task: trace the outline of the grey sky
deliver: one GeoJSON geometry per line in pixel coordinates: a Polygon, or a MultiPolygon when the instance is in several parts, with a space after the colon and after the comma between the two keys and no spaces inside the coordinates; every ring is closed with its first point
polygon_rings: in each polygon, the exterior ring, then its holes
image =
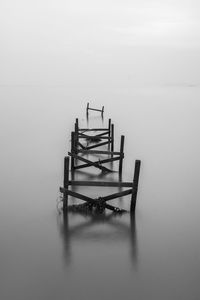
{"type": "Polygon", "coordinates": [[[178,0],[170,1],[115,1],[111,0],[95,1],[88,0],[84,1],[44,0],[29,1],[21,0],[1,0],[0,7],[0,35],[1,39],[0,62],[1,66],[0,77],[0,84],[49,84],[74,85],[81,81],[83,85],[92,82],[96,85],[98,80],[102,81],[124,82],[138,83],[185,84],[199,84],[200,13],[200,6],[199,1],[182,1],[178,0]]]}

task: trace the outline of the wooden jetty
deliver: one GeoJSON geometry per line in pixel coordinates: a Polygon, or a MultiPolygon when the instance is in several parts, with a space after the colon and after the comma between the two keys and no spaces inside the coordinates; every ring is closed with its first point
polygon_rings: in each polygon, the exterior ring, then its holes
{"type": "MultiPolygon", "coordinates": [[[[116,212],[122,212],[124,210],[109,204],[109,201],[123,196],[131,195],[130,213],[134,213],[135,211],[138,187],[140,171],[141,161],[137,159],[135,162],[133,180],[129,182],[117,181],[116,182],[110,181],[95,181],[73,180],[70,176],[70,157],[71,159],[71,172],[88,167],[93,167],[97,168],[103,172],[111,172],[114,171],[104,166],[103,164],[119,161],[119,166],[118,171],[121,176],[122,172],[124,155],[124,142],[125,138],[123,134],[121,137],[120,146],[120,151],[114,151],[114,124],[111,123],[111,119],[108,120],[108,128],[80,128],[78,118],[76,118],[75,129],[71,134],[71,152],[68,152],[68,156],[64,157],[64,178],[63,187],[60,187],[60,191],[63,195],[63,209],[65,212],[68,208],[68,195],[81,200],[83,200],[89,210],[95,209],[101,212],[107,209],[116,212]],[[109,187],[128,188],[128,189],[112,194],[106,196],[98,195],[95,199],[81,193],[77,193],[69,188],[75,186],[102,187],[109,187]],[[103,159],[102,158],[95,161],[84,157],[84,155],[106,155],[110,157],[103,159]],[[102,150],[101,147],[107,145],[108,145],[108,150],[102,150]],[[77,164],[77,160],[83,162],[83,164],[77,164]],[[82,141],[83,139],[86,143],[86,146],[82,141]],[[92,150],[99,147],[101,148],[99,149],[92,150]],[[106,140],[103,142],[100,140],[106,140]]],[[[101,110],[99,110],[90,108],[88,103],[86,108],[87,114],[89,109],[104,112],[104,105],[101,110]]]]}
{"type": "Polygon", "coordinates": [[[108,126],[107,128],[80,128],[79,125],[78,118],[76,118],[74,135],[73,140],[75,148],[81,147],[83,149],[88,150],[96,148],[107,145],[110,147],[111,145],[111,151],[114,151],[114,124],[111,124],[111,119],[109,119],[108,126]],[[89,142],[88,143],[88,144],[91,142],[95,142],[95,145],[90,146],[90,144],[85,146],[79,141],[83,139],[89,142]],[[101,133],[94,134],[94,131],[95,132],[99,132],[101,133]],[[87,133],[91,133],[92,131],[92,135],[87,133]],[[101,141],[104,140],[103,142],[101,141]]]}
{"type": "MultiPolygon", "coordinates": [[[[85,147],[81,144],[81,148],[79,143],[78,143],[75,132],[71,132],[71,152],[68,152],[68,155],[71,156],[71,170],[81,169],[84,168],[93,166],[103,171],[107,172],[111,172],[113,171],[107,168],[102,164],[113,162],[115,161],[119,161],[119,173],[123,172],[122,171],[123,162],[124,156],[124,140],[125,138],[122,134],[121,138],[120,149],[118,152],[114,151],[114,147],[110,150],[91,150],[92,146],[88,147],[89,146],[85,147]],[[105,155],[110,156],[109,158],[105,159],[100,159],[100,158],[96,161],[92,161],[83,157],[84,154],[88,155],[105,155]],[[75,166],[75,162],[74,164],[75,159],[84,162],[85,164],[75,166]]],[[[100,142],[99,147],[103,145],[100,142]]],[[[97,149],[98,145],[95,145],[97,149]]],[[[108,143],[103,143],[106,144],[108,143]]]]}
{"type": "Polygon", "coordinates": [[[60,188],[60,192],[64,194],[63,203],[63,208],[67,210],[68,204],[68,195],[84,201],[91,205],[89,207],[96,207],[101,210],[106,208],[113,211],[118,211],[119,209],[107,203],[109,201],[127,195],[131,195],[131,206],[130,208],[131,212],[135,211],[136,201],[138,188],[140,168],[141,161],[136,159],[135,163],[135,167],[133,181],[131,182],[124,182],[118,181],[120,182],[96,181],[81,181],[69,180],[69,155],[64,160],[64,178],[63,187],[60,188]],[[85,195],[73,191],[69,189],[69,186],[85,186],[116,187],[130,187],[127,190],[105,196],[100,196],[94,199],[85,195]]]}

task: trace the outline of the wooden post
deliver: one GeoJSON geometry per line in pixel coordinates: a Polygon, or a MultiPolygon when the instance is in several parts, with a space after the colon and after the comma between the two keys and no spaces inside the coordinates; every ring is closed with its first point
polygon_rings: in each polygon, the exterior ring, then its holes
{"type": "Polygon", "coordinates": [[[88,116],[89,104],[89,103],[87,103],[86,113],[88,116]]]}
{"type": "MultiPolygon", "coordinates": [[[[69,183],[69,156],[68,156],[64,158],[64,182],[63,184],[64,188],[68,189],[69,183]]],[[[69,194],[65,193],[62,195],[64,196],[63,201],[63,210],[67,210],[68,206],[68,195],[69,194]]]]}
{"type": "Polygon", "coordinates": [[[114,152],[114,124],[111,124],[111,152],[114,152]]]}
{"type": "Polygon", "coordinates": [[[104,112],[104,106],[102,106],[102,116],[104,112]]]}
{"type": "Polygon", "coordinates": [[[79,125],[78,122],[78,118],[76,118],[75,124],[75,128],[77,131],[78,134],[79,125]]]}
{"type": "Polygon", "coordinates": [[[77,155],[78,146],[79,136],[79,131],[78,118],[76,118],[75,127],[74,142],[74,151],[77,155]]]}
{"type": "Polygon", "coordinates": [[[121,175],[122,171],[123,162],[124,154],[124,138],[125,138],[123,134],[121,137],[120,152],[119,168],[119,172],[121,175]]]}
{"type": "Polygon", "coordinates": [[[135,211],[137,195],[139,179],[140,170],[141,162],[140,160],[136,160],[135,162],[135,166],[133,182],[132,194],[131,201],[131,205],[130,209],[131,213],[134,213],[135,211]]]}
{"type": "MultiPolygon", "coordinates": [[[[71,132],[71,152],[74,153],[75,153],[75,133],[73,132],[71,132]]],[[[74,158],[75,157],[71,156],[71,169],[73,172],[74,168],[74,158]]]]}
{"type": "MultiPolygon", "coordinates": [[[[110,139],[111,136],[111,119],[108,120],[108,131],[110,132],[108,134],[109,139],[110,139]]],[[[110,150],[110,142],[108,143],[108,150],[110,150]]],[[[111,141],[109,140],[109,141],[111,141]]]]}
{"type": "Polygon", "coordinates": [[[109,136],[110,138],[111,132],[111,119],[109,118],[108,122],[108,126],[109,136]]]}

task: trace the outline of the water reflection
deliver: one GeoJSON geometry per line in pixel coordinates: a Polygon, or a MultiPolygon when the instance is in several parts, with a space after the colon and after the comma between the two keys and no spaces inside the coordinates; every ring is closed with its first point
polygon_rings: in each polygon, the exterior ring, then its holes
{"type": "Polygon", "coordinates": [[[136,222],[135,215],[127,213],[120,215],[115,213],[105,214],[107,213],[100,214],[96,213],[86,214],[82,212],[72,212],[69,208],[68,212],[63,212],[59,217],[59,221],[58,223],[61,237],[63,241],[65,263],[68,265],[75,259],[73,254],[73,250],[76,246],[72,243],[77,240],[92,243],[98,243],[106,245],[107,242],[118,243],[123,242],[124,243],[128,242],[127,246],[130,250],[130,260],[134,268],[137,267],[138,259],[138,247],[136,222]]]}

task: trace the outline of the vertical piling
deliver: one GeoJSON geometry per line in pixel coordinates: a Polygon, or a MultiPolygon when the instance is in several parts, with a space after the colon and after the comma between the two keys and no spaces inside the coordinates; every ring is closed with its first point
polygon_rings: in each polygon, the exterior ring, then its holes
{"type": "Polygon", "coordinates": [[[86,112],[87,116],[88,115],[89,105],[89,103],[87,103],[86,112]]]}
{"type": "MultiPolygon", "coordinates": [[[[111,152],[115,151],[114,150],[114,124],[111,124],[111,152]]],[[[113,158],[113,155],[112,156],[113,158]]]]}
{"type": "MultiPolygon", "coordinates": [[[[75,133],[73,132],[71,132],[71,152],[72,154],[75,153],[75,133]]],[[[74,158],[75,157],[71,156],[71,169],[73,172],[74,168],[74,158]]]]}
{"type": "Polygon", "coordinates": [[[109,139],[108,148],[110,151],[110,145],[111,131],[111,119],[109,119],[108,122],[108,137],[109,139]]]}
{"type": "MultiPolygon", "coordinates": [[[[64,188],[68,189],[69,181],[69,156],[68,156],[64,158],[64,185],[63,183],[64,188]]],[[[63,195],[64,196],[63,199],[63,210],[67,210],[68,206],[68,195],[65,191],[63,195]]]]}
{"type": "Polygon", "coordinates": [[[130,209],[131,213],[134,213],[135,211],[136,203],[138,188],[139,178],[141,162],[140,160],[136,160],[135,162],[135,166],[133,182],[133,187],[131,201],[131,205],[130,209]]]}
{"type": "Polygon", "coordinates": [[[124,140],[125,138],[123,134],[121,137],[120,152],[119,168],[119,172],[121,175],[122,171],[123,164],[124,152],[124,140]]]}
{"type": "Polygon", "coordinates": [[[77,155],[78,146],[79,136],[79,131],[78,118],[76,118],[75,127],[74,142],[74,151],[77,155]]]}

